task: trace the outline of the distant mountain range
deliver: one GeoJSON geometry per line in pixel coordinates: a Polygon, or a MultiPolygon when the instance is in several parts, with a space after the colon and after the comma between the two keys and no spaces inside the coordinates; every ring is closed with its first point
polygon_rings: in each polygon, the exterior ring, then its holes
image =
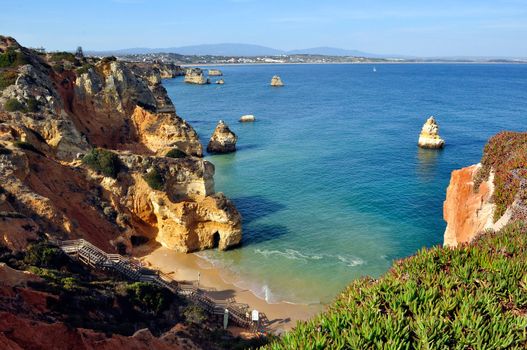
{"type": "Polygon", "coordinates": [[[319,47],[286,51],[259,45],[235,43],[222,43],[220,44],[208,44],[176,47],[158,48],[130,48],[113,50],[97,51],[85,50],[87,54],[99,56],[105,56],[114,55],[118,56],[136,54],[170,53],[188,56],[226,56],[230,57],[235,56],[247,57],[256,56],[273,56],[303,54],[308,55],[339,56],[341,57],[346,56],[362,57],[380,59],[409,59],[428,60],[451,61],[478,61],[499,60],[526,61],[527,57],[491,56],[441,56],[419,57],[406,55],[390,54],[381,54],[330,47],[319,47]]]}
{"type": "Polygon", "coordinates": [[[221,44],[207,44],[177,47],[159,48],[132,48],[115,50],[101,51],[87,51],[88,54],[99,55],[122,55],[137,54],[160,53],[175,53],[183,55],[200,55],[223,56],[271,56],[301,54],[335,56],[352,56],[376,58],[401,58],[404,56],[396,55],[384,55],[364,52],[356,50],[351,50],[329,47],[320,47],[294,50],[286,51],[258,45],[233,43],[223,43],[221,44]]]}

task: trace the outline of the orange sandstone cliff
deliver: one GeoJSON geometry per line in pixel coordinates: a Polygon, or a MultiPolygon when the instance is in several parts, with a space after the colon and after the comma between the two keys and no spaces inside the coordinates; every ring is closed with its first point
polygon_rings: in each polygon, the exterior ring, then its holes
{"type": "Polygon", "coordinates": [[[444,218],[447,223],[447,227],[444,235],[444,245],[453,247],[469,242],[487,230],[498,230],[512,220],[526,219],[527,183],[527,133],[503,132],[491,138],[485,148],[481,163],[453,171],[443,207],[444,218]]]}

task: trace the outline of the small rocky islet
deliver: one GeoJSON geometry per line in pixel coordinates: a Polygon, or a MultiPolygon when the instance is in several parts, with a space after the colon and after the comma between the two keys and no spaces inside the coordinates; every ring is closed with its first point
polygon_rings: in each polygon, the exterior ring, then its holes
{"type": "Polygon", "coordinates": [[[444,147],[445,142],[439,135],[439,127],[434,117],[432,116],[427,119],[427,120],[423,126],[418,140],[418,146],[422,148],[429,149],[439,149],[444,147]]]}
{"type": "Polygon", "coordinates": [[[211,153],[222,154],[227,153],[231,153],[236,151],[236,143],[238,138],[235,133],[231,131],[227,124],[222,120],[220,120],[217,125],[211,137],[207,147],[207,152],[211,153]]]}
{"type": "Polygon", "coordinates": [[[281,76],[276,75],[272,77],[270,85],[273,87],[282,87],[285,85],[280,77],[281,76]]]}

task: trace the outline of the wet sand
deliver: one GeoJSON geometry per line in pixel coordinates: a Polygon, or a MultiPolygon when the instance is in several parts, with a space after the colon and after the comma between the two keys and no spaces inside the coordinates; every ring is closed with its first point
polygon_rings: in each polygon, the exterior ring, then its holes
{"type": "Polygon", "coordinates": [[[270,322],[270,330],[277,334],[289,330],[295,326],[297,321],[309,319],[318,313],[324,310],[324,305],[320,304],[314,305],[307,305],[284,303],[268,303],[264,300],[259,298],[249,290],[239,288],[233,284],[222,280],[221,274],[225,275],[226,271],[222,271],[215,267],[207,261],[193,254],[189,254],[177,253],[166,248],[160,247],[140,258],[143,263],[168,275],[176,281],[197,281],[199,272],[200,276],[199,286],[203,288],[214,288],[216,291],[209,292],[212,296],[218,299],[225,299],[234,298],[236,302],[248,304],[250,308],[265,313],[270,322]]]}

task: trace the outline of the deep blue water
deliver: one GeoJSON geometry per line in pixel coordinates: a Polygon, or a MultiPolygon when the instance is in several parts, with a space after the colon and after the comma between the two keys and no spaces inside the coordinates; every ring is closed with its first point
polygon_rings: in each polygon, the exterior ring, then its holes
{"type": "Polygon", "coordinates": [[[393,260],[413,254],[421,248],[440,244],[446,224],[442,218],[442,206],[452,170],[479,162],[486,139],[502,130],[525,131],[527,114],[527,65],[377,64],[373,73],[373,65],[260,65],[219,67],[224,73],[225,85],[196,86],[184,84],[181,78],[163,81],[179,114],[193,125],[205,146],[218,120],[224,119],[238,136],[238,150],[235,154],[206,157],[216,165],[216,190],[224,192],[234,201],[244,218],[243,247],[226,253],[206,252],[204,256],[231,272],[224,277],[250,289],[271,301],[285,300],[293,302],[328,302],[353,279],[365,275],[379,276],[387,270],[393,260]],[[440,134],[447,142],[444,150],[420,150],[416,145],[420,127],[430,115],[434,115],[440,126],[440,134]],[[287,86],[274,89],[268,85],[273,74],[279,74],[287,86]],[[243,124],[236,122],[243,114],[254,114],[258,122],[243,124]]]}

